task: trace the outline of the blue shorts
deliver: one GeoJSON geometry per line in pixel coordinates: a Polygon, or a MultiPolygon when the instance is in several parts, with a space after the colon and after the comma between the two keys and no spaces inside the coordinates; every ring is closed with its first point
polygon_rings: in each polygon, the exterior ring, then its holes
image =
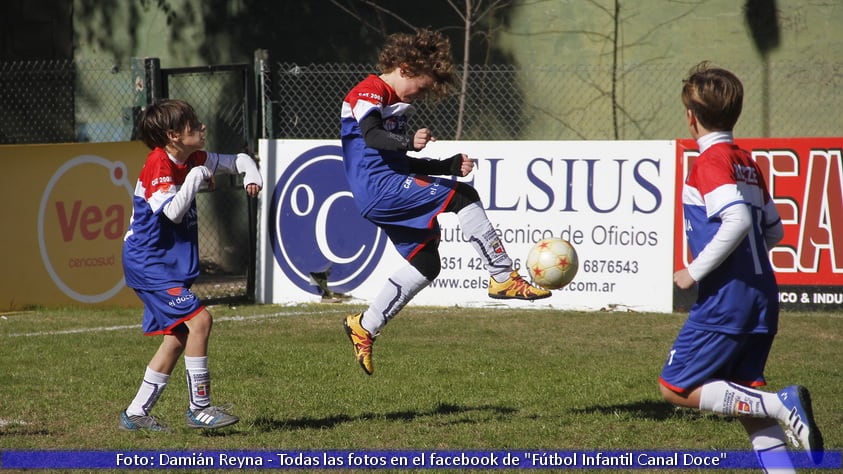
{"type": "Polygon", "coordinates": [[[443,212],[453,198],[458,181],[450,179],[420,175],[410,175],[404,182],[400,192],[386,196],[364,216],[369,220],[382,228],[402,257],[409,260],[419,250],[428,243],[440,239],[440,229],[437,216],[443,212]]]}
{"type": "Polygon", "coordinates": [[[729,381],[741,385],[755,387],[767,385],[763,373],[773,340],[774,334],[728,334],[694,329],[685,324],[679,333],[661,373],[659,380],[661,384],[673,391],[682,394],[687,393],[710,380],[716,379],[729,381]]]}
{"type": "Polygon", "coordinates": [[[204,306],[194,294],[188,288],[178,287],[165,290],[144,291],[136,289],[135,292],[144,304],[144,308],[142,328],[145,335],[164,335],[187,331],[184,322],[190,320],[203,310],[204,306]]]}

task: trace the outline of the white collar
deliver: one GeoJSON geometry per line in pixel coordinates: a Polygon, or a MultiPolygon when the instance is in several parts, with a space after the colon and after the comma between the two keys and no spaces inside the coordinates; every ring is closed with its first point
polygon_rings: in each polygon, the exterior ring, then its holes
{"type": "Polygon", "coordinates": [[[732,131],[717,131],[716,132],[712,132],[698,138],[697,142],[700,148],[700,153],[702,153],[715,144],[724,143],[733,143],[734,140],[732,131]]]}

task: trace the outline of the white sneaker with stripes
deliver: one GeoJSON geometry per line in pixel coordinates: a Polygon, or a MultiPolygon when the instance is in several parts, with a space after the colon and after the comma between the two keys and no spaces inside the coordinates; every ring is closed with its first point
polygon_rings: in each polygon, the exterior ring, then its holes
{"type": "Polygon", "coordinates": [[[224,408],[216,406],[210,406],[200,409],[194,410],[188,409],[186,415],[186,422],[188,427],[193,428],[197,428],[214,429],[232,425],[238,422],[239,418],[226,412],[224,408]]]}

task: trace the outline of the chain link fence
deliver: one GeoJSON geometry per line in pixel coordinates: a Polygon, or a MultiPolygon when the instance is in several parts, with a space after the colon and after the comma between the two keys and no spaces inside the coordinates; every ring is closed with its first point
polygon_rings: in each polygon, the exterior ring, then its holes
{"type": "MultiPolygon", "coordinates": [[[[251,300],[254,296],[254,281],[256,233],[256,200],[245,195],[241,176],[225,174],[215,177],[215,191],[197,194],[197,208],[200,214],[199,225],[200,262],[201,272],[193,288],[194,292],[206,300],[217,301],[243,299],[251,300]]],[[[181,98],[190,102],[209,130],[206,146],[208,150],[224,153],[250,152],[251,134],[250,81],[251,65],[228,65],[203,67],[162,69],[162,93],[164,97],[181,98]]]]}
{"type": "MultiPolygon", "coordinates": [[[[459,117],[460,94],[420,106],[413,122],[432,128],[441,139],[484,140],[602,140],[673,139],[687,136],[678,92],[688,65],[672,64],[650,64],[614,71],[609,67],[587,66],[520,67],[509,65],[469,66],[463,116],[459,117]]],[[[101,60],[78,61],[43,61],[0,63],[0,144],[122,141],[131,139],[138,84],[130,65],[101,60]]],[[[368,74],[376,72],[374,65],[348,64],[299,65],[292,63],[273,63],[263,58],[257,66],[261,80],[258,98],[242,97],[242,84],[232,87],[226,71],[197,70],[169,79],[169,96],[188,98],[209,123],[209,149],[226,152],[239,151],[253,138],[242,136],[249,128],[249,119],[243,111],[246,101],[258,100],[262,118],[257,137],[336,139],[339,134],[339,109],[346,92],[368,74]]],[[[746,93],[743,115],[735,132],[741,136],[838,136],[840,111],[843,107],[843,94],[836,93],[843,84],[843,63],[816,63],[806,64],[740,65],[732,68],[744,82],[746,93]]]]}
{"type": "MultiPolygon", "coordinates": [[[[681,82],[691,65],[672,63],[653,63],[617,69],[601,66],[524,66],[503,65],[473,66],[458,69],[458,76],[468,74],[464,97],[457,93],[439,102],[422,104],[412,121],[417,127],[428,126],[441,140],[641,140],[682,138],[688,136],[680,98],[681,82]],[[461,97],[464,112],[459,114],[461,97]]],[[[740,65],[731,68],[745,83],[744,111],[735,132],[740,137],[839,136],[839,111],[843,109],[843,94],[835,93],[843,84],[843,63],[740,65]]],[[[262,66],[264,111],[263,136],[285,138],[336,139],[339,135],[339,108],[347,91],[368,74],[377,73],[374,65],[345,64],[299,65],[291,63],[262,66]]]]}
{"type": "MultiPolygon", "coordinates": [[[[0,144],[24,144],[86,142],[115,142],[135,139],[135,121],[142,106],[163,97],[182,98],[191,103],[208,128],[208,150],[226,153],[246,151],[253,138],[250,124],[253,113],[249,98],[252,82],[250,65],[170,69],[143,68],[147,60],[118,64],[103,60],[78,61],[0,62],[0,144]]],[[[223,302],[254,299],[256,201],[243,193],[241,176],[217,176],[215,192],[198,194],[201,273],[194,286],[196,294],[209,302],[223,302]]]]}
{"type": "MultiPolygon", "coordinates": [[[[266,103],[263,136],[277,138],[320,139],[339,139],[339,108],[347,92],[357,83],[375,70],[372,65],[333,64],[300,66],[292,63],[281,63],[275,66],[263,68],[263,99],[266,103]]],[[[471,68],[471,87],[464,102],[466,109],[462,123],[458,123],[459,96],[453,95],[441,101],[426,103],[418,109],[413,122],[431,128],[440,139],[456,139],[457,128],[462,127],[461,139],[472,140],[499,139],[517,139],[522,138],[524,122],[501,113],[505,110],[518,114],[524,101],[517,84],[517,70],[509,66],[485,66],[471,68]]]]}

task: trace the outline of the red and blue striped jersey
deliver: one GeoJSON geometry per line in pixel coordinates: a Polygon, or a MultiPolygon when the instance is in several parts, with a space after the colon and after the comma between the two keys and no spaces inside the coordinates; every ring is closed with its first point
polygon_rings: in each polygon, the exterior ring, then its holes
{"type": "Polygon", "coordinates": [[[162,148],[155,148],[149,154],[137,182],[133,199],[133,213],[123,246],[123,262],[126,285],[131,288],[146,290],[158,290],[191,285],[199,273],[198,236],[198,224],[195,199],[180,222],[174,223],[162,213],[163,208],[179,191],[189,171],[194,167],[207,164],[208,152],[196,151],[183,163],[176,163],[162,148]]]}
{"type": "Polygon", "coordinates": [[[408,119],[416,110],[412,104],[400,101],[396,93],[389,85],[376,75],[370,75],[350,90],[343,102],[341,112],[341,136],[343,151],[343,161],[350,188],[360,211],[365,216],[383,195],[396,192],[402,185],[409,173],[409,159],[404,151],[377,150],[366,146],[359,124],[370,112],[379,111],[383,121],[383,127],[387,132],[403,137],[408,134],[408,119]]]}
{"type": "Polygon", "coordinates": [[[692,255],[695,259],[712,240],[721,225],[720,214],[730,206],[748,206],[753,221],[750,229],[724,261],[699,280],[699,296],[689,315],[688,323],[702,329],[734,334],[751,333],[776,333],[778,320],[778,288],[768,255],[764,235],[765,229],[779,223],[780,217],[770,196],[763,176],[749,153],[728,141],[721,141],[704,150],[694,163],[685,182],[682,197],[686,234],[692,255]]]}

